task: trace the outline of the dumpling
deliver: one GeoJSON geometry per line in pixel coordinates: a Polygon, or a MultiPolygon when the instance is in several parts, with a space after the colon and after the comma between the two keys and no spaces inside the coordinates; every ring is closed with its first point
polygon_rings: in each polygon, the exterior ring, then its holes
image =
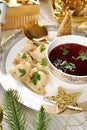
{"type": "Polygon", "coordinates": [[[36,48],[38,49],[36,49],[31,52],[30,53],[33,58],[34,59],[38,61],[38,62],[42,60],[41,59],[46,57],[46,50],[47,44],[43,44],[45,45],[41,45],[36,48]]]}
{"type": "Polygon", "coordinates": [[[33,61],[31,57],[28,53],[24,52],[19,52],[21,53],[18,53],[13,61],[13,65],[14,63],[16,65],[21,63],[22,62],[27,62],[27,61],[31,63],[33,66],[33,61]]]}
{"type": "Polygon", "coordinates": [[[16,79],[23,82],[23,80],[25,80],[26,75],[31,71],[32,67],[30,63],[28,62],[27,62],[20,64],[16,65],[13,69],[10,69],[10,74],[16,79]]]}
{"type": "Polygon", "coordinates": [[[32,42],[34,41],[28,40],[26,44],[24,46],[23,50],[24,52],[28,52],[29,54],[29,52],[34,50],[34,48],[35,50],[37,46],[32,42]]]}
{"type": "Polygon", "coordinates": [[[25,81],[24,80],[24,84],[30,88],[30,89],[39,94],[45,94],[46,92],[45,85],[46,87],[47,82],[47,78],[44,72],[40,71],[36,68],[34,68],[32,69],[30,74],[25,77],[27,77],[25,81]]]}
{"type": "Polygon", "coordinates": [[[42,71],[47,74],[49,73],[49,70],[47,60],[46,58],[42,58],[40,62],[39,62],[35,65],[38,69],[38,70],[42,71]]]}
{"type": "Polygon", "coordinates": [[[15,67],[9,70],[11,71],[9,71],[12,76],[16,79],[20,81],[26,86],[35,92],[39,94],[45,94],[46,92],[46,87],[45,87],[48,82],[49,74],[48,70],[48,66],[46,56],[46,50],[47,44],[42,44],[38,45],[32,44],[34,43],[30,40],[28,40],[28,41],[25,45],[22,51],[18,53],[17,54],[13,61],[14,66],[15,67]]]}

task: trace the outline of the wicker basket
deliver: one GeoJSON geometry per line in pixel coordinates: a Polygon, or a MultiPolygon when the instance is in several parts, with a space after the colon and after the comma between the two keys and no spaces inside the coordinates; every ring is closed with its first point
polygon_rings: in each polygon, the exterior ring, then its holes
{"type": "Polygon", "coordinates": [[[32,21],[37,22],[38,21],[38,17],[40,13],[40,5],[38,4],[33,4],[35,5],[30,4],[29,6],[29,4],[27,5],[14,6],[8,7],[8,9],[6,17],[6,22],[4,26],[3,24],[3,30],[15,29],[22,28],[24,25],[25,24],[28,22],[32,22],[30,21],[34,22],[32,21]]]}

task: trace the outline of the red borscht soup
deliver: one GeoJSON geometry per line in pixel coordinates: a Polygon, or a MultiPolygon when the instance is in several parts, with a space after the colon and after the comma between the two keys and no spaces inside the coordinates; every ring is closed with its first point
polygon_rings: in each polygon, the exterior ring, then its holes
{"type": "Polygon", "coordinates": [[[49,58],[52,64],[57,68],[61,70],[66,73],[77,76],[83,76],[87,75],[87,47],[76,43],[68,43],[60,45],[59,45],[52,50],[49,55],[49,58]]]}

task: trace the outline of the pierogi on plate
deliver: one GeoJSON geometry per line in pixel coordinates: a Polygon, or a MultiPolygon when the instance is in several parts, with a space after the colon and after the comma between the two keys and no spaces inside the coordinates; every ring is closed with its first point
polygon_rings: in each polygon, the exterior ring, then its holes
{"type": "Polygon", "coordinates": [[[47,59],[46,58],[46,50],[47,44],[41,43],[43,44],[37,44],[33,43],[33,41],[28,40],[25,44],[22,50],[20,51],[22,52],[17,53],[17,54],[13,61],[14,67],[9,70],[10,74],[16,79],[21,82],[26,86],[35,92],[39,94],[45,94],[46,92],[46,85],[48,82],[49,75],[47,59]]]}

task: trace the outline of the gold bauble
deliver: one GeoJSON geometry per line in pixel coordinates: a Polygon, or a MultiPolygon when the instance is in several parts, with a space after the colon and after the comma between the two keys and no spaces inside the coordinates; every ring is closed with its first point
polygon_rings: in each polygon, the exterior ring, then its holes
{"type": "Polygon", "coordinates": [[[3,110],[1,106],[0,107],[0,124],[2,122],[3,116],[3,110]]]}

